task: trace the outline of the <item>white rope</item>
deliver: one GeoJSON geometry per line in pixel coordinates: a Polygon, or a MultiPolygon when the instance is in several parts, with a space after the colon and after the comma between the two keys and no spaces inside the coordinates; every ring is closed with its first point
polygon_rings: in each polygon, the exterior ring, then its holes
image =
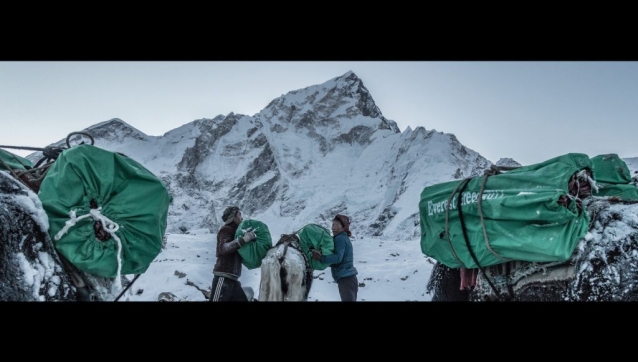
{"type": "MultiPolygon", "coordinates": [[[[597,186],[595,182],[588,174],[584,168],[583,170],[579,171],[576,175],[578,179],[583,179],[587,181],[593,190],[594,189],[596,193],[597,192],[599,191],[599,187],[597,186]]],[[[578,197],[578,196],[580,192],[580,183],[576,181],[576,194],[575,196],[568,193],[566,195],[570,200],[575,201],[584,201],[578,197]]]]}
{"type": "Polygon", "coordinates": [[[101,213],[101,207],[94,209],[90,209],[89,213],[86,214],[79,217],[76,216],[76,210],[69,211],[70,219],[65,222],[65,226],[56,234],[54,238],[56,241],[61,239],[62,236],[67,233],[69,229],[79,221],[88,217],[92,217],[96,221],[100,221],[105,231],[109,233],[117,243],[117,271],[113,288],[112,293],[116,293],[122,290],[121,277],[121,271],[122,263],[121,254],[122,246],[120,238],[114,233],[119,230],[119,225],[101,213]]]}
{"type": "Polygon", "coordinates": [[[55,235],[54,239],[57,241],[68,231],[70,227],[75,226],[76,222],[87,217],[91,216],[90,214],[86,214],[82,216],[78,217],[76,217],[76,211],[74,210],[69,211],[70,219],[65,222],[65,226],[55,235]]]}
{"type": "Polygon", "coordinates": [[[595,182],[589,175],[584,168],[583,170],[579,171],[577,175],[579,178],[583,178],[586,179],[592,188],[593,189],[597,192],[599,191],[599,189],[595,182]]]}

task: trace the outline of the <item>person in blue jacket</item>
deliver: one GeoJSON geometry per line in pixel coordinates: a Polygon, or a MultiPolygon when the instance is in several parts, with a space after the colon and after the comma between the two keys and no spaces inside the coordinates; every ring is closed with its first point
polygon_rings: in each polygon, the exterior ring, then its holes
{"type": "Polygon", "coordinates": [[[332,276],[338,287],[340,296],[342,301],[357,301],[358,285],[357,270],[354,266],[353,259],[353,247],[349,237],[353,235],[349,229],[350,221],[349,217],[338,213],[333,220],[332,225],[332,229],[334,245],[334,253],[329,255],[322,255],[321,251],[317,249],[312,249],[312,255],[313,259],[325,264],[330,264],[332,276]]]}

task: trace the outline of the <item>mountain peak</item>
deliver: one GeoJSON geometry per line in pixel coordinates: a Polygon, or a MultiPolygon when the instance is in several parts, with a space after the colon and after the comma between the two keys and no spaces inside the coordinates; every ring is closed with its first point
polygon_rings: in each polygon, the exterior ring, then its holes
{"type": "Polygon", "coordinates": [[[360,79],[358,77],[353,71],[349,70],[341,76],[337,78],[342,78],[348,80],[356,80],[360,79]]]}
{"type": "Polygon", "coordinates": [[[511,158],[501,158],[496,162],[495,166],[506,167],[521,167],[522,165],[513,159],[511,158]]]}
{"type": "Polygon", "coordinates": [[[133,127],[119,118],[113,118],[99,123],[98,123],[87,128],[85,129],[87,130],[91,129],[98,128],[108,125],[113,126],[128,127],[132,128],[133,127]]]}
{"type": "Polygon", "coordinates": [[[121,139],[127,137],[129,137],[141,140],[148,138],[146,134],[118,118],[112,118],[112,119],[94,125],[83,130],[89,133],[94,137],[98,137],[111,140],[112,139],[121,139]]]}
{"type": "Polygon", "coordinates": [[[331,79],[321,84],[309,86],[301,89],[291,91],[272,101],[266,108],[255,116],[261,120],[271,120],[280,119],[277,123],[284,121],[278,126],[281,131],[286,130],[291,124],[298,131],[320,132],[328,138],[334,138],[351,133],[354,128],[358,127],[357,133],[371,134],[377,130],[390,130],[394,133],[401,133],[394,121],[385,118],[360,78],[351,70],[342,75],[331,79]],[[364,130],[359,127],[365,127],[368,130],[364,130]]]}

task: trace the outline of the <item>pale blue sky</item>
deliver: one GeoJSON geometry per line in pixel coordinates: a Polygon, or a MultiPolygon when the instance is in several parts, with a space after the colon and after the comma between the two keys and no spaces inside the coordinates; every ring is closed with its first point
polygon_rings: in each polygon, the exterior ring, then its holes
{"type": "MultiPolygon", "coordinates": [[[[65,138],[70,133],[113,118],[119,118],[146,133],[157,136],[197,119],[209,118],[234,112],[251,116],[265,108],[271,100],[290,91],[322,83],[351,71],[359,76],[386,118],[394,120],[402,131],[419,126],[455,135],[460,142],[493,162],[507,156],[525,165],[540,162],[566,153],[579,152],[594,156],[605,153],[616,153],[623,158],[638,156],[638,61],[286,61],[0,61],[0,145],[42,147],[65,138]]],[[[23,156],[31,152],[6,149],[23,156]]]]}

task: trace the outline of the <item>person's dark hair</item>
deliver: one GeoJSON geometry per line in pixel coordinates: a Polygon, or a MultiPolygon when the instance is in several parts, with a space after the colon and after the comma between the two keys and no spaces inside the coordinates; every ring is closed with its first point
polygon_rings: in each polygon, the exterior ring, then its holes
{"type": "Polygon", "coordinates": [[[222,217],[222,221],[224,221],[224,223],[229,224],[235,216],[239,210],[240,209],[236,206],[228,206],[224,211],[222,217]]]}
{"type": "Polygon", "coordinates": [[[350,230],[349,229],[350,224],[350,220],[348,216],[341,214],[337,214],[333,220],[339,221],[342,225],[344,229],[348,236],[350,236],[352,235],[350,230]]]}

